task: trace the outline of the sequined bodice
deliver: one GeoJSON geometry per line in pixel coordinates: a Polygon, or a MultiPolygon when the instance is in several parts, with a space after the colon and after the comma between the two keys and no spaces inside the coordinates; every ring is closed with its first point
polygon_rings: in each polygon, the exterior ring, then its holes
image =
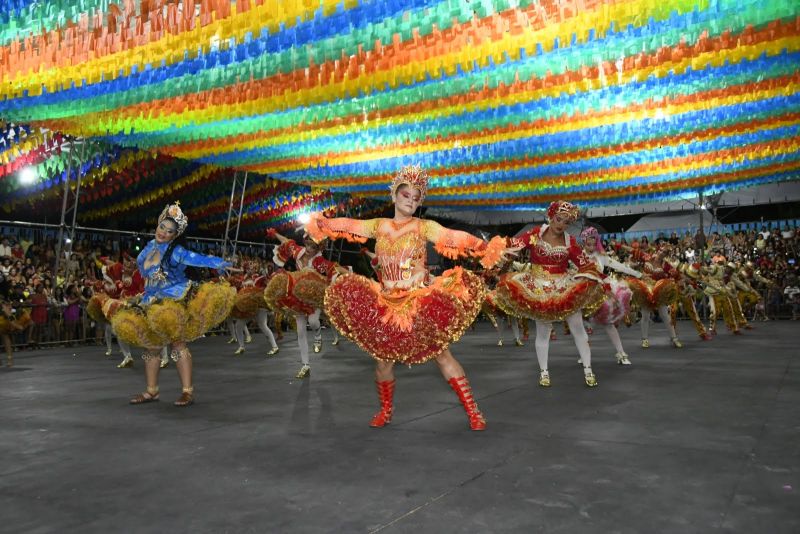
{"type": "Polygon", "coordinates": [[[565,235],[565,245],[552,245],[541,238],[541,234],[545,231],[540,229],[539,233],[533,233],[530,237],[529,247],[531,263],[541,266],[552,273],[566,273],[569,267],[570,251],[566,243],[569,237],[565,235]]]}
{"type": "Polygon", "coordinates": [[[375,250],[381,270],[383,282],[405,282],[419,278],[426,273],[426,239],[422,233],[420,221],[414,221],[408,226],[398,229],[394,228],[388,219],[379,226],[376,236],[376,245],[375,250]]]}

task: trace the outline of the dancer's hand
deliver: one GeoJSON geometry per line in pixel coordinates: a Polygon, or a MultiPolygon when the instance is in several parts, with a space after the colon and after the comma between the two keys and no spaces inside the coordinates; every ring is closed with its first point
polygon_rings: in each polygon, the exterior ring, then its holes
{"type": "Polygon", "coordinates": [[[524,246],[520,246],[508,247],[501,253],[501,261],[505,262],[510,260],[512,258],[517,256],[519,252],[524,246]]]}

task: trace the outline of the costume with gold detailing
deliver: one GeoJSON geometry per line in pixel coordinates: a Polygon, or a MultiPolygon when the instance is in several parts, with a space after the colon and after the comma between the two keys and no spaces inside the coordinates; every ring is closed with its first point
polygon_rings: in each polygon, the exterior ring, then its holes
{"type": "Polygon", "coordinates": [[[643,268],[644,276],[640,278],[629,278],[628,282],[633,293],[633,299],[639,306],[652,310],[656,310],[662,306],[670,306],[678,301],[679,291],[676,281],[678,274],[674,267],[669,263],[664,261],[658,266],[653,259],[644,261],[643,268]]]}
{"type": "Polygon", "coordinates": [[[11,335],[24,330],[32,323],[32,320],[30,314],[27,310],[17,310],[8,316],[4,312],[0,311],[0,335],[11,335]]]}
{"type": "MultiPolygon", "coordinates": [[[[144,281],[144,290],[140,297],[126,300],[108,299],[103,305],[104,315],[109,319],[118,338],[130,344],[150,349],[158,349],[172,343],[191,341],[200,337],[207,331],[225,320],[232,308],[236,292],[227,282],[207,282],[197,285],[187,278],[185,271],[188,266],[215,269],[224,269],[232,264],[220,258],[192,252],[179,245],[174,247],[169,262],[161,261],[171,242],[158,243],[154,238],[143,249],[137,257],[138,269],[144,281]]],[[[159,218],[160,223],[165,217],[177,222],[179,234],[185,229],[187,222],[185,216],[175,204],[167,207],[159,218]]]]}
{"type": "Polygon", "coordinates": [[[399,226],[391,219],[358,220],[342,218],[330,219],[315,217],[307,226],[308,233],[316,240],[324,237],[341,238],[362,243],[371,238],[377,239],[375,249],[382,275],[381,283],[353,274],[341,276],[328,287],[325,296],[325,310],[336,328],[377,360],[414,364],[423,363],[439,355],[452,343],[459,339],[478,314],[486,291],[483,283],[477,275],[458,267],[446,271],[437,277],[430,277],[426,267],[426,242],[431,241],[439,253],[450,258],[468,256],[479,257],[484,267],[490,267],[499,261],[506,241],[498,236],[488,243],[467,233],[447,229],[435,222],[413,218],[399,226]]]}
{"type": "Polygon", "coordinates": [[[726,276],[724,267],[719,264],[713,264],[703,269],[704,279],[706,284],[704,292],[708,297],[710,310],[709,317],[709,325],[708,329],[712,332],[716,332],[716,323],[719,315],[721,314],[727,327],[732,333],[736,334],[740,333],[738,323],[733,306],[732,299],[736,298],[733,285],[726,276]]]}
{"type": "Polygon", "coordinates": [[[554,246],[540,238],[549,226],[545,225],[535,228],[519,237],[511,240],[512,245],[529,247],[531,266],[522,272],[504,274],[497,285],[496,293],[498,306],[510,315],[542,321],[560,321],[580,310],[587,308],[596,310],[605,298],[602,286],[603,277],[597,269],[596,264],[583,251],[573,236],[566,234],[564,245],[554,246]],[[571,262],[579,269],[573,274],[568,271],[571,262]]]}
{"type": "MultiPolygon", "coordinates": [[[[536,227],[511,241],[512,245],[526,247],[530,261],[529,270],[519,273],[508,273],[502,276],[496,288],[498,305],[508,313],[518,317],[531,318],[536,321],[535,350],[540,369],[539,386],[551,387],[548,365],[552,321],[567,321],[583,367],[585,384],[590,387],[597,387],[597,381],[591,367],[591,351],[586,330],[583,324],[582,309],[596,310],[605,298],[602,284],[604,276],[598,271],[596,263],[587,256],[573,236],[563,233],[564,244],[553,245],[545,241],[543,237],[551,226],[546,224],[536,227]],[[570,270],[570,263],[578,270],[570,270]]],[[[547,216],[551,223],[557,218],[564,222],[574,222],[580,213],[576,205],[563,201],[555,201],[548,207],[547,216]]]]}
{"type": "Polygon", "coordinates": [[[294,314],[312,315],[315,311],[323,307],[325,291],[331,278],[336,274],[337,264],[324,258],[321,251],[311,258],[306,257],[306,248],[292,241],[286,241],[275,249],[273,259],[278,267],[283,267],[287,261],[294,259],[298,269],[294,271],[281,271],[274,274],[268,282],[263,292],[263,297],[266,301],[268,306],[275,311],[284,310],[294,314]]]}
{"type": "MultiPolygon", "coordinates": [[[[686,314],[693,323],[699,337],[704,340],[710,339],[705,327],[696,309],[695,300],[700,297],[704,296],[702,285],[701,272],[701,265],[696,263],[690,264],[686,263],[682,263],[677,267],[682,276],[678,279],[679,297],[678,303],[683,309],[686,314]]],[[[676,324],[678,305],[672,306],[672,323],[676,324]]]]}
{"type": "Polygon", "coordinates": [[[232,277],[231,282],[237,291],[228,321],[235,339],[238,344],[237,355],[245,352],[245,344],[249,336],[246,325],[248,321],[254,320],[270,344],[271,348],[267,355],[277,354],[278,348],[274,335],[268,324],[268,306],[264,297],[264,292],[266,284],[266,277],[253,275],[232,277]]]}

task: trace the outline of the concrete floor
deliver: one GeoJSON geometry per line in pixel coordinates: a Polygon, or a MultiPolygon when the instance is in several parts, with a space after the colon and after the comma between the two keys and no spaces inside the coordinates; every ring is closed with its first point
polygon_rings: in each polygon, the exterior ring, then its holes
{"type": "Polygon", "coordinates": [[[627,369],[614,364],[610,344],[601,331],[591,337],[599,388],[585,388],[571,339],[561,335],[551,346],[552,389],[539,389],[532,345],[496,347],[494,334],[484,322],[452,348],[467,371],[489,425],[486,433],[469,432],[463,410],[433,364],[398,371],[395,421],[382,431],[366,425],[377,406],[370,359],[346,341],[312,356],[313,373],[307,381],[291,379],[299,366],[295,337],[289,332],[277,357],[265,359],[266,342],[260,335],[239,358],[221,336],[194,343],[197,404],[185,410],[171,406],[179,391],[175,368],[162,372],[162,402],[129,407],[127,397],[143,388],[141,360],[135,370],[118,370],[98,346],[18,353],[14,369],[0,368],[0,531],[17,533],[350,532],[414,533],[505,532],[621,533],[800,532],[800,371],[798,322],[769,322],[739,338],[723,332],[712,342],[699,342],[681,322],[686,348],[672,349],[662,325],[652,325],[651,349],[638,349],[638,326],[621,331],[634,365],[627,369]]]}

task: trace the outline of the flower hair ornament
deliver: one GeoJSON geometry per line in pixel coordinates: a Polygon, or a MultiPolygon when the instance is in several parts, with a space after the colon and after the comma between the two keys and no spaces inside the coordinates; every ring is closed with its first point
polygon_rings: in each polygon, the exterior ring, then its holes
{"type": "Polygon", "coordinates": [[[579,215],[579,208],[570,202],[558,200],[551,203],[547,211],[547,215],[548,221],[552,221],[556,214],[566,218],[570,223],[578,219],[579,215]]]}
{"type": "Polygon", "coordinates": [[[167,205],[158,217],[158,221],[159,225],[164,219],[169,219],[175,222],[177,226],[177,235],[181,235],[186,229],[188,225],[188,218],[182,211],[178,200],[173,204],[167,205]]]}
{"type": "Polygon", "coordinates": [[[427,192],[429,176],[419,165],[409,165],[402,168],[394,177],[389,188],[392,195],[396,193],[397,189],[402,185],[407,185],[420,191],[420,204],[424,201],[427,192]]]}
{"type": "Polygon", "coordinates": [[[587,227],[580,233],[581,240],[585,243],[587,239],[595,239],[594,250],[599,253],[604,253],[604,249],[598,232],[596,228],[592,227],[587,227]]]}

